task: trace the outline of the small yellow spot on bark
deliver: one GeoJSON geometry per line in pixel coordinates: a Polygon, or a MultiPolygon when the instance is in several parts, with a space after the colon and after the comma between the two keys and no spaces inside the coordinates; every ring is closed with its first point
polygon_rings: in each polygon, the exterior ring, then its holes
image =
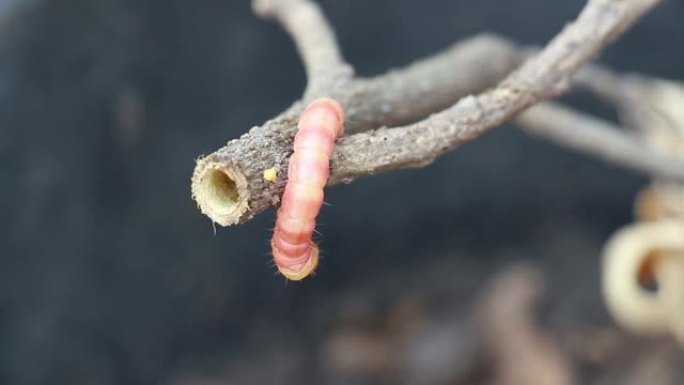
{"type": "Polygon", "coordinates": [[[264,180],[269,182],[271,183],[275,183],[277,179],[277,172],[275,168],[271,168],[264,170],[263,175],[264,180]]]}

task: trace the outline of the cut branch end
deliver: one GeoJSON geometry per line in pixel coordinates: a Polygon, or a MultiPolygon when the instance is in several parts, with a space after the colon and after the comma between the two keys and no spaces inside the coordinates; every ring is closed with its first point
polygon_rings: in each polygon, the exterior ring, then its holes
{"type": "Polygon", "coordinates": [[[217,162],[208,157],[198,161],[196,169],[192,179],[192,194],[202,212],[215,222],[223,226],[227,226],[237,224],[242,216],[249,210],[249,203],[250,194],[246,178],[238,167],[232,166],[217,162]]]}

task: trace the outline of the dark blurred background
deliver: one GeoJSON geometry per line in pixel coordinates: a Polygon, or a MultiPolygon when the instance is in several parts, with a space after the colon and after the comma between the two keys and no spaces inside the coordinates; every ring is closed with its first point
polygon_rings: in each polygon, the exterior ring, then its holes
{"type": "MultiPolygon", "coordinates": [[[[196,159],[278,113],[299,97],[306,79],[290,38],[276,25],[253,17],[248,0],[0,0],[0,304],[0,384],[124,384],[343,383],[327,342],[340,325],[350,322],[371,326],[408,297],[466,314],[470,302],[487,279],[512,261],[529,261],[550,278],[543,316],[546,323],[559,330],[611,324],[599,297],[599,256],[603,242],[617,228],[631,221],[632,196],[648,180],[523,135],[513,127],[504,127],[444,157],[428,168],[386,174],[327,190],[328,203],[319,220],[323,258],[316,276],[301,283],[286,283],[269,264],[268,237],[275,216],[269,211],[246,225],[215,229],[190,198],[189,179],[196,159]]],[[[582,8],[584,1],[320,0],[334,26],[346,56],[362,76],[370,76],[430,54],[478,32],[494,31],[526,44],[542,45],[582,8]]],[[[684,80],[684,1],[668,0],[599,58],[613,68],[684,80]]],[[[608,118],[614,115],[610,107],[581,94],[567,100],[608,118]]],[[[383,383],[387,377],[359,375],[358,383],[383,383]]]]}

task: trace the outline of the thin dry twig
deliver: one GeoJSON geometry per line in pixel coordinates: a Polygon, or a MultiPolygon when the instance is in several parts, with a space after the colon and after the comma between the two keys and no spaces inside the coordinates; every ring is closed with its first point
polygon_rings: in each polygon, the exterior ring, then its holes
{"type": "Polygon", "coordinates": [[[252,3],[255,13],[264,18],[276,18],[292,37],[303,60],[308,79],[307,90],[305,94],[305,100],[312,99],[341,86],[352,79],[354,73],[353,68],[344,61],[336,40],[334,32],[318,5],[311,1],[305,0],[254,0],[252,3]]]}
{"type": "Polygon", "coordinates": [[[609,163],[622,165],[641,172],[670,179],[684,180],[684,162],[647,145],[637,135],[628,133],[610,123],[586,114],[580,113],[554,103],[544,103],[532,107],[519,115],[516,120],[528,133],[556,142],[572,149],[591,154],[609,163]]]}
{"type": "MultiPolygon", "coordinates": [[[[601,49],[634,23],[641,15],[656,4],[659,0],[590,0],[576,20],[570,24],[539,53],[492,89],[479,95],[466,97],[453,106],[416,123],[396,128],[382,128],[349,136],[340,140],[332,159],[333,167],[329,184],[349,182],[359,177],[396,169],[425,166],[437,157],[505,122],[535,103],[556,96],[567,89],[572,75],[601,49]]],[[[244,222],[278,201],[283,183],[270,184],[262,179],[263,169],[274,168],[280,170],[278,181],[282,182],[298,113],[301,109],[301,102],[295,105],[275,119],[230,142],[223,148],[199,161],[193,176],[193,194],[203,212],[219,224],[226,225],[244,222]]],[[[339,82],[331,81],[327,94],[336,98],[353,114],[354,109],[346,107],[354,100],[358,105],[368,101],[348,97],[359,93],[358,87],[369,81],[353,83],[336,89],[339,82]]],[[[306,68],[314,68],[315,48],[302,48],[306,43],[297,31],[291,31],[301,51],[310,62],[306,68]]],[[[317,21],[311,25],[327,25],[320,13],[310,13],[317,21]]],[[[331,34],[324,51],[337,52],[329,46],[336,44],[331,34]]],[[[273,7],[273,12],[287,14],[284,7],[273,7]]],[[[310,3],[305,0],[279,0],[288,3],[310,3]]],[[[389,108],[384,115],[393,117],[393,110],[389,108]]],[[[278,20],[289,20],[285,15],[278,20]]],[[[446,101],[442,98],[437,105],[446,101]]]]}

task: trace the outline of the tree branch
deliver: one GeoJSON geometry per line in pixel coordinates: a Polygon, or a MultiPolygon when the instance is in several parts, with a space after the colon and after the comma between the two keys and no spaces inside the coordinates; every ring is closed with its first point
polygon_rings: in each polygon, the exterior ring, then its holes
{"type": "MultiPolygon", "coordinates": [[[[637,20],[639,16],[656,4],[659,0],[590,0],[576,21],[567,26],[543,51],[531,59],[492,90],[476,96],[469,96],[450,108],[419,122],[394,129],[383,128],[350,136],[340,140],[332,159],[333,168],[329,184],[348,182],[358,177],[401,168],[424,166],[443,154],[503,123],[534,103],[557,95],[566,89],[573,74],[601,49],[637,20]]],[[[293,107],[275,119],[230,142],[223,148],[205,158],[199,160],[193,176],[193,194],[203,212],[219,224],[226,225],[244,222],[278,201],[285,175],[284,171],[301,103],[296,103],[293,107]],[[279,172],[279,183],[271,184],[262,179],[262,171],[268,168],[276,168],[279,172]]],[[[355,112],[362,117],[362,108],[353,108],[366,102],[360,98],[348,98],[358,94],[361,86],[368,87],[372,81],[358,81],[349,87],[355,91],[331,90],[331,95],[337,98],[351,113],[350,122],[354,122],[355,112]]],[[[396,110],[380,107],[381,116],[410,119],[416,117],[417,113],[401,113],[400,102],[395,102],[396,110]]],[[[428,67],[430,62],[423,62],[403,72],[412,76],[424,73],[418,69],[428,67]]],[[[439,96],[432,104],[448,103],[446,96],[439,96]]],[[[412,98],[422,94],[420,90],[408,91],[412,98]]],[[[386,76],[384,82],[394,85],[391,75],[386,76]]],[[[430,108],[417,106],[415,111],[426,112],[430,108]]],[[[358,130],[365,129],[365,124],[358,124],[358,130]]],[[[370,123],[371,119],[356,120],[370,123]]],[[[281,0],[296,2],[304,0],[281,0]]]]}
{"type": "Polygon", "coordinates": [[[635,74],[616,74],[604,68],[594,65],[579,74],[577,81],[578,85],[595,93],[616,106],[623,124],[635,131],[644,140],[665,153],[672,154],[681,158],[684,154],[684,111],[681,107],[684,103],[684,83],[635,74]]]}
{"type": "Polygon", "coordinates": [[[553,103],[543,103],[535,106],[520,114],[515,120],[530,134],[554,141],[572,149],[591,154],[610,163],[626,166],[646,174],[655,175],[668,179],[684,180],[684,161],[667,155],[647,145],[634,134],[630,135],[612,124],[585,114],[580,113],[553,103]]]}
{"type": "Polygon", "coordinates": [[[273,18],[279,21],[285,29],[291,36],[295,43],[304,63],[308,79],[308,85],[305,94],[305,100],[313,99],[342,86],[353,77],[353,68],[345,62],[339,49],[334,32],[318,5],[309,0],[253,0],[252,4],[255,13],[264,18],[273,18]]]}
{"type": "Polygon", "coordinates": [[[516,45],[502,37],[490,34],[483,34],[456,44],[440,53],[419,61],[405,68],[389,71],[385,74],[371,79],[357,79],[352,86],[353,91],[345,105],[347,120],[346,134],[349,134],[385,126],[390,127],[414,122],[425,117],[434,112],[442,110],[454,104],[461,97],[481,91],[496,84],[506,75],[522,63],[524,56],[520,54],[516,45]]]}
{"type": "MultiPolygon", "coordinates": [[[[495,35],[485,34],[469,40],[449,50],[418,62],[406,69],[390,71],[387,75],[365,81],[372,85],[371,90],[355,100],[371,100],[367,103],[369,122],[375,117],[375,126],[391,126],[423,117],[452,103],[459,98],[453,96],[453,90],[476,89],[489,81],[481,76],[490,75],[477,70],[488,63],[498,63],[502,74],[538,51],[522,49],[506,39],[495,35]],[[455,63],[460,63],[472,70],[454,73],[455,63]],[[392,110],[392,116],[383,116],[380,111],[371,107],[385,106],[385,110],[392,110]]],[[[643,138],[613,124],[556,104],[545,104],[524,111],[516,120],[528,133],[552,141],[569,148],[598,158],[609,163],[653,176],[684,181],[684,161],[649,145],[643,138]]],[[[665,82],[634,75],[619,75],[597,64],[587,64],[573,78],[573,85],[587,89],[617,106],[631,122],[653,116],[653,113],[644,113],[655,98],[650,91],[665,82]]],[[[651,119],[642,130],[654,130],[658,124],[651,119]]],[[[678,99],[670,104],[678,105],[682,100],[678,99]]],[[[675,92],[667,90],[670,97],[675,92]]],[[[498,73],[495,66],[492,73],[498,73]]]]}
{"type": "MultiPolygon", "coordinates": [[[[431,105],[451,104],[454,100],[493,85],[504,77],[521,59],[513,46],[502,39],[489,36],[478,36],[457,44],[442,53],[401,70],[393,71],[377,78],[356,80],[332,93],[345,108],[345,133],[363,132],[384,125],[404,124],[423,117],[435,109],[431,105]],[[420,88],[418,84],[430,84],[436,88],[435,94],[420,88]],[[433,82],[431,76],[436,76],[443,81],[433,82]],[[498,55],[496,60],[492,60],[492,55],[498,55]],[[448,76],[452,73],[462,75],[448,76]]],[[[259,127],[255,127],[238,139],[231,140],[226,146],[205,157],[198,159],[192,180],[192,193],[202,212],[207,215],[215,222],[225,226],[247,221],[256,214],[279,202],[285,176],[285,168],[292,149],[292,141],[297,128],[297,121],[304,102],[298,101],[283,113],[259,127]],[[279,181],[275,183],[266,182],[262,176],[263,171],[274,167],[278,172],[279,181]]]]}
{"type": "Polygon", "coordinates": [[[425,166],[441,155],[503,123],[534,103],[557,95],[566,89],[572,76],[581,66],[630,25],[657,1],[628,0],[624,1],[608,0],[591,0],[575,22],[568,25],[542,52],[530,59],[519,69],[511,74],[495,88],[477,96],[469,96],[450,108],[412,125],[391,129],[385,128],[341,139],[332,158],[334,167],[330,183],[349,182],[358,177],[401,168],[425,166]]]}

